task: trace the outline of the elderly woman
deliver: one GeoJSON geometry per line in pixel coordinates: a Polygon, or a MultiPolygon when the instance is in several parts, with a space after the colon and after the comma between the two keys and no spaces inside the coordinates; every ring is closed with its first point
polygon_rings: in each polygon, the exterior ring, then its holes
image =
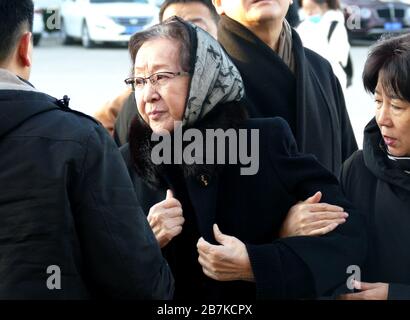
{"type": "MultiPolygon", "coordinates": [[[[358,292],[341,296],[345,299],[410,299],[410,254],[406,244],[409,237],[410,217],[410,62],[410,34],[398,37],[382,40],[373,47],[366,62],[363,75],[365,89],[375,95],[376,116],[365,128],[363,150],[355,153],[345,162],[341,175],[341,182],[346,196],[366,215],[369,239],[369,247],[366,261],[361,272],[362,282],[356,282],[355,286],[358,292]]],[[[302,230],[305,225],[302,221],[308,216],[299,212],[288,215],[282,229],[282,236],[306,235],[310,232],[315,232],[317,228],[310,228],[302,230]]],[[[321,220],[328,227],[332,222],[321,220]]],[[[315,216],[315,212],[309,216],[315,216]]]]}
{"type": "Polygon", "coordinates": [[[135,74],[125,81],[133,87],[139,111],[131,126],[129,145],[125,145],[122,150],[138,194],[148,214],[148,220],[162,248],[176,279],[175,299],[309,298],[321,295],[344,282],[347,266],[361,262],[365,249],[361,218],[344,198],[336,178],[319,164],[314,157],[299,154],[288,125],[281,118],[248,120],[245,112],[243,83],[238,71],[215,39],[201,29],[178,18],[171,19],[133,36],[129,45],[135,74]],[[288,209],[299,200],[306,198],[318,189],[322,190],[324,200],[346,208],[351,213],[348,221],[324,237],[299,237],[278,239],[279,230],[288,209]],[[156,204],[146,195],[153,191],[149,190],[168,190],[166,199],[156,204]],[[247,156],[242,151],[252,150],[251,166],[245,168],[231,160],[238,154],[240,160],[247,156]],[[223,139],[210,147],[205,137],[214,131],[223,134],[223,139]],[[202,138],[203,144],[198,144],[194,151],[190,147],[193,142],[202,138]]]}

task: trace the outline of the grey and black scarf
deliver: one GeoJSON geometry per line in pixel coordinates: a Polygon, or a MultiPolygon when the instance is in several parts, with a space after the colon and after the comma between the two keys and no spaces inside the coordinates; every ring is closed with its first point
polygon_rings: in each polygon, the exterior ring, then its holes
{"type": "MultiPolygon", "coordinates": [[[[244,86],[239,72],[220,45],[213,37],[200,28],[173,16],[172,20],[177,20],[185,26],[189,34],[191,53],[190,70],[191,78],[188,96],[187,95],[185,112],[182,122],[182,131],[193,127],[201,131],[205,137],[206,129],[220,129],[225,130],[239,127],[247,117],[246,107],[243,100],[244,94],[244,86]]],[[[167,185],[163,177],[167,165],[154,165],[151,158],[151,151],[156,142],[152,141],[152,130],[139,114],[134,118],[130,127],[129,144],[131,161],[136,172],[147,184],[157,188],[161,188],[167,185]]],[[[209,164],[188,164],[182,163],[182,170],[185,177],[192,176],[197,176],[199,172],[208,176],[212,176],[217,172],[222,169],[223,165],[209,164]]],[[[204,159],[206,159],[206,150],[204,150],[204,159]]]]}
{"type": "Polygon", "coordinates": [[[184,22],[189,29],[190,33],[194,37],[190,42],[196,42],[196,51],[190,53],[196,55],[191,60],[194,65],[192,69],[192,76],[189,93],[187,100],[186,108],[183,120],[183,125],[192,126],[212,110],[216,105],[229,102],[240,101],[244,96],[244,87],[242,79],[238,70],[217,41],[205,31],[193,24],[184,22]]]}

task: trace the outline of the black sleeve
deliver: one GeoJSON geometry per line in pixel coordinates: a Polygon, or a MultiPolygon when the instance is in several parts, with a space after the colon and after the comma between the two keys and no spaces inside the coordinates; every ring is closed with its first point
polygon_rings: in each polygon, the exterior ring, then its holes
{"type": "MultiPolygon", "coordinates": [[[[346,272],[349,265],[360,265],[365,257],[366,244],[363,226],[364,222],[362,217],[343,196],[337,178],[329,172],[312,156],[298,153],[295,141],[288,125],[283,119],[277,118],[265,129],[270,131],[269,135],[274,143],[270,149],[272,164],[285,188],[298,200],[304,200],[320,190],[323,194],[322,201],[341,206],[349,213],[349,217],[345,223],[326,235],[319,237],[293,237],[278,239],[274,243],[261,246],[250,246],[248,251],[251,261],[258,289],[262,288],[266,296],[270,294],[274,295],[278,294],[275,284],[270,284],[269,281],[277,281],[281,274],[287,270],[283,264],[278,262],[280,258],[277,247],[278,243],[283,244],[283,249],[293,253],[294,257],[289,253],[289,259],[293,259],[295,265],[303,266],[299,261],[303,261],[306,269],[303,274],[312,274],[314,284],[309,292],[305,292],[305,296],[323,296],[345,282],[348,276],[346,272]],[[269,270],[275,266],[275,270],[269,270]]],[[[305,282],[295,283],[281,286],[297,293],[297,286],[306,286],[305,282]]],[[[293,296],[292,292],[286,292],[282,288],[282,294],[287,293],[284,297],[293,296]]]]}
{"type": "Polygon", "coordinates": [[[388,300],[410,300],[410,285],[392,283],[389,286],[388,296],[388,300]]]}
{"type": "Polygon", "coordinates": [[[313,278],[307,266],[301,258],[290,249],[281,243],[275,242],[276,243],[263,245],[253,245],[247,244],[247,248],[257,288],[257,299],[290,299],[313,298],[315,289],[314,288],[313,278]]]}
{"type": "Polygon", "coordinates": [[[127,143],[128,141],[129,130],[132,120],[137,113],[137,108],[135,98],[133,92],[125,102],[119,114],[115,123],[114,130],[114,139],[119,147],[127,143]]]}
{"type": "Polygon", "coordinates": [[[349,199],[352,201],[353,198],[351,193],[355,191],[355,186],[351,184],[355,182],[351,180],[352,172],[352,165],[359,152],[356,152],[346,160],[343,164],[341,168],[340,176],[339,178],[343,194],[349,199]]]}
{"type": "Polygon", "coordinates": [[[335,75],[334,78],[336,88],[335,93],[335,97],[338,108],[340,122],[341,136],[341,145],[342,149],[341,151],[342,159],[342,163],[348,159],[354,152],[358,150],[358,146],[346,106],[344,95],[339,81],[335,75]]]}
{"type": "Polygon", "coordinates": [[[162,254],[145,216],[142,212],[134,191],[123,160],[117,147],[102,127],[94,127],[88,139],[80,177],[75,185],[75,198],[73,202],[76,227],[79,238],[84,261],[84,267],[88,281],[95,292],[104,297],[127,299],[171,299],[173,294],[173,279],[167,263],[162,254]]]}

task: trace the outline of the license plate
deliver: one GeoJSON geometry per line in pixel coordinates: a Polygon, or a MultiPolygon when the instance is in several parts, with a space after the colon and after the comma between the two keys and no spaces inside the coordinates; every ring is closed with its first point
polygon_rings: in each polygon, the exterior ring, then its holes
{"type": "Polygon", "coordinates": [[[389,22],[384,24],[384,29],[387,31],[400,31],[403,27],[402,23],[400,22],[389,22]]]}
{"type": "Polygon", "coordinates": [[[126,26],[125,34],[130,35],[135,33],[141,30],[141,27],[139,26],[128,26],[127,28],[126,26]]]}

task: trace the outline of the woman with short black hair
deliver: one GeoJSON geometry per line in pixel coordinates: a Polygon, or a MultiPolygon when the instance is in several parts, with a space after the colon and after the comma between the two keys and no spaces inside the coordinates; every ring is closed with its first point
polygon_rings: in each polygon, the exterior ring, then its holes
{"type": "Polygon", "coordinates": [[[367,91],[375,95],[376,117],[365,127],[363,151],[358,151],[344,164],[341,177],[341,182],[346,194],[367,216],[369,240],[368,255],[362,273],[363,282],[355,284],[358,289],[361,285],[360,292],[343,296],[344,299],[410,299],[410,252],[408,248],[410,224],[410,34],[382,40],[372,48],[366,62],[363,74],[363,82],[367,91]]]}
{"type": "MultiPolygon", "coordinates": [[[[356,282],[354,286],[362,292],[343,295],[341,299],[375,299],[379,300],[392,299],[410,299],[410,255],[407,245],[410,241],[409,233],[410,223],[410,56],[410,34],[380,41],[371,50],[364,68],[363,81],[365,89],[374,95],[376,108],[376,116],[365,128],[363,150],[356,152],[344,163],[341,174],[341,183],[345,194],[362,213],[366,214],[369,242],[368,255],[361,273],[362,282],[356,282]]],[[[294,210],[287,217],[282,227],[281,236],[304,236],[317,233],[324,230],[314,225],[304,226],[303,222],[306,218],[306,212],[294,210]]],[[[311,212],[310,218],[316,220],[319,225],[331,225],[334,221],[323,217],[323,213],[311,212]]]]}

